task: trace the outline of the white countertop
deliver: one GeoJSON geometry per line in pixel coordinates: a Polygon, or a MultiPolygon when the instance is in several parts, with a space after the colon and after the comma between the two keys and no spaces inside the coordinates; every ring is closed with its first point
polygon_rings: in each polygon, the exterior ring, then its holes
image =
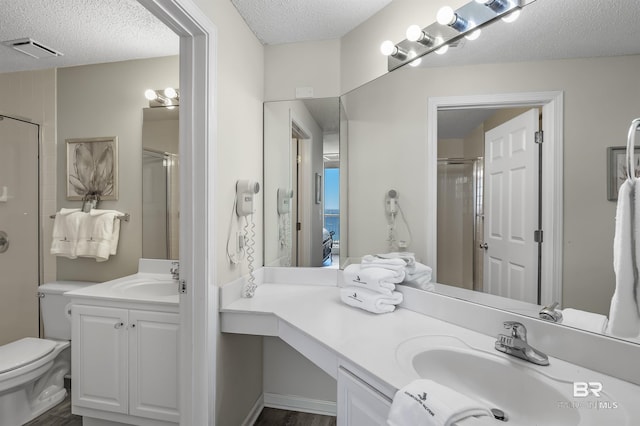
{"type": "MultiPolygon", "coordinates": [[[[382,385],[379,390],[391,398],[396,391],[420,377],[409,367],[397,361],[397,349],[403,342],[416,337],[428,335],[454,336],[476,349],[505,356],[515,363],[519,363],[528,367],[544,369],[540,371],[551,376],[565,379],[567,389],[566,400],[571,401],[573,380],[599,381],[616,395],[617,401],[627,411],[634,414],[631,418],[640,418],[640,412],[636,406],[640,400],[640,387],[627,382],[550,357],[550,365],[542,368],[494,350],[495,336],[488,336],[403,308],[387,314],[374,314],[343,304],[340,300],[339,287],[326,285],[266,284],[259,285],[252,299],[237,299],[221,307],[221,328],[223,332],[237,332],[249,334],[282,336],[283,325],[295,330],[319,345],[338,359],[337,363],[351,365],[371,376],[375,382],[371,385],[382,385]],[[278,321],[278,332],[270,325],[260,326],[274,320],[278,321]],[[241,320],[255,316],[261,323],[253,323],[241,320]]],[[[331,368],[325,368],[331,375],[331,368]]]]}

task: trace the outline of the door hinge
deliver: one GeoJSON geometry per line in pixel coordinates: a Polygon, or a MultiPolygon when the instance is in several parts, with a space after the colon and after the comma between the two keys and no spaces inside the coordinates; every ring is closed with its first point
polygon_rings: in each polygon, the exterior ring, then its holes
{"type": "Polygon", "coordinates": [[[302,223],[298,222],[296,224],[296,230],[299,231],[301,230],[301,224],[302,223]]]}
{"type": "Polygon", "coordinates": [[[540,131],[535,132],[535,143],[538,144],[542,144],[544,140],[544,133],[542,130],[540,131]]]}
{"type": "Polygon", "coordinates": [[[179,281],[179,293],[182,294],[186,294],[187,292],[187,285],[186,280],[182,279],[180,280],[179,281]]]}
{"type": "Polygon", "coordinates": [[[543,230],[535,230],[534,233],[534,242],[538,243],[542,243],[543,241],[543,230]]]}

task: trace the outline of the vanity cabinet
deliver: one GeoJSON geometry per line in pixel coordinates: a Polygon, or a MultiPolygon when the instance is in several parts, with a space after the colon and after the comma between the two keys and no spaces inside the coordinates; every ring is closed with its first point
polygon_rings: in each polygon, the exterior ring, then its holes
{"type": "Polygon", "coordinates": [[[123,417],[111,418],[107,414],[101,417],[100,413],[106,412],[176,423],[179,422],[178,370],[179,314],[171,312],[161,312],[100,306],[74,305],[72,309],[72,372],[73,376],[72,399],[74,411],[92,417],[98,416],[107,420],[122,421],[123,417]],[[92,409],[90,413],[83,412],[81,408],[92,409]]]}
{"type": "Polygon", "coordinates": [[[387,426],[387,419],[391,405],[391,401],[374,388],[352,373],[341,366],[338,370],[337,385],[338,385],[337,400],[337,426],[387,426]]]}

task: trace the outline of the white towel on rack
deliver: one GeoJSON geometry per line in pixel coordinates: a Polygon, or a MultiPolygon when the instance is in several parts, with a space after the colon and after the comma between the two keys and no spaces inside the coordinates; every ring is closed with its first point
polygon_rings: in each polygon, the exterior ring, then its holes
{"type": "Polygon", "coordinates": [[[640,333],[640,318],[639,305],[636,293],[640,292],[638,287],[637,268],[639,243],[640,213],[640,197],[638,179],[625,180],[619,190],[616,214],[615,231],[613,250],[614,260],[613,265],[616,278],[616,287],[611,302],[608,327],[607,332],[612,335],[622,337],[637,337],[640,333]],[[632,255],[635,248],[635,257],[632,255]],[[635,233],[631,232],[635,227],[635,233]]]}
{"type": "Polygon", "coordinates": [[[476,416],[480,419],[493,420],[491,412],[479,402],[446,386],[431,380],[422,379],[413,381],[401,389],[395,394],[387,421],[388,426],[412,426],[416,425],[427,426],[449,426],[461,420],[476,416]]]}
{"type": "Polygon", "coordinates": [[[109,256],[116,254],[119,239],[120,221],[116,219],[125,215],[117,210],[104,210],[92,209],[81,225],[77,247],[77,256],[95,258],[97,262],[102,262],[108,260],[109,256]]]}
{"type": "Polygon", "coordinates": [[[402,282],[405,277],[405,272],[402,270],[396,271],[388,269],[371,267],[362,269],[361,265],[353,264],[346,267],[343,272],[343,280],[347,286],[355,286],[368,289],[369,290],[385,294],[390,296],[395,289],[395,284],[402,282]]]}
{"type": "Polygon", "coordinates": [[[53,255],[75,259],[77,256],[76,252],[80,225],[86,214],[77,209],[66,209],[62,208],[55,216],[52,235],[52,242],[50,252],[53,255]]]}
{"type": "Polygon", "coordinates": [[[362,309],[376,314],[394,312],[396,305],[401,303],[403,299],[402,293],[394,292],[390,295],[388,295],[358,287],[352,286],[350,287],[345,287],[340,290],[341,300],[348,305],[362,309]]]}

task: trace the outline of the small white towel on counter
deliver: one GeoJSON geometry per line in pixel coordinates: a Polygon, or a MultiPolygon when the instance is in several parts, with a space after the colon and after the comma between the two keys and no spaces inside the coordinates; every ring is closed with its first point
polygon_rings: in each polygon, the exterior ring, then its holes
{"type": "Polygon", "coordinates": [[[404,270],[395,270],[373,267],[367,268],[363,268],[358,264],[353,264],[346,267],[343,272],[343,278],[346,285],[364,288],[391,296],[395,288],[395,284],[402,282],[405,278],[405,274],[404,270]]]}
{"type": "Polygon", "coordinates": [[[120,222],[118,218],[125,215],[117,210],[104,210],[92,209],[86,216],[81,224],[79,234],[76,253],[78,257],[87,257],[94,258],[98,262],[104,262],[112,255],[116,254],[119,240],[120,222]]]}
{"type": "Polygon", "coordinates": [[[458,421],[471,417],[478,416],[483,419],[494,420],[491,412],[479,402],[446,386],[431,380],[421,379],[412,382],[398,391],[395,395],[392,403],[387,422],[389,426],[449,426],[458,421]]]}
{"type": "Polygon", "coordinates": [[[637,281],[638,255],[640,255],[638,244],[640,238],[638,233],[640,229],[640,195],[638,191],[640,186],[637,179],[625,180],[619,189],[616,213],[614,245],[613,243],[614,270],[616,277],[616,287],[611,302],[608,327],[607,332],[612,335],[622,337],[637,337],[640,333],[640,314],[639,307],[640,287],[637,281]],[[637,256],[632,255],[634,249],[637,256]],[[635,209],[635,218],[632,213],[635,209]]]}
{"type": "Polygon", "coordinates": [[[362,258],[361,262],[361,266],[363,269],[370,268],[382,268],[397,271],[401,270],[404,271],[407,266],[407,262],[402,259],[398,258],[393,258],[385,259],[375,256],[371,255],[367,255],[362,258]]]}
{"type": "Polygon", "coordinates": [[[608,320],[606,316],[585,311],[569,308],[561,310],[563,317],[561,323],[562,324],[580,329],[597,333],[604,333],[607,328],[608,320]]]}
{"type": "Polygon", "coordinates": [[[57,256],[73,259],[77,258],[76,251],[79,231],[82,221],[86,214],[79,209],[67,209],[63,208],[56,214],[53,227],[51,248],[50,253],[57,256]]]}
{"type": "Polygon", "coordinates": [[[353,307],[359,308],[376,314],[394,312],[396,305],[401,303],[403,299],[402,294],[394,291],[391,295],[388,295],[358,287],[352,286],[341,288],[340,292],[341,300],[345,303],[353,307]]]}

